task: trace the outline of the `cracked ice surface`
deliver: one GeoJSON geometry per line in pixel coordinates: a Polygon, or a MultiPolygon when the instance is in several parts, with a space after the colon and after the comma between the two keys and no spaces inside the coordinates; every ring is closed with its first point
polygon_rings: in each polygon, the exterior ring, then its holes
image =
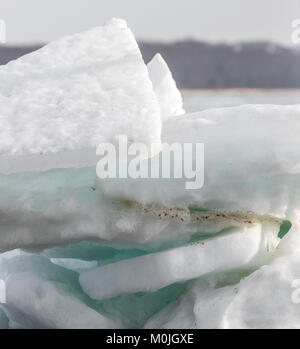
{"type": "Polygon", "coordinates": [[[251,105],[207,110],[192,114],[184,114],[181,95],[166,63],[159,54],[146,66],[143,61],[134,37],[123,20],[114,19],[105,25],[81,34],[60,39],[38,51],[0,68],[0,278],[6,282],[6,302],[0,305],[0,328],[107,328],[140,327],[231,328],[300,327],[299,311],[292,297],[293,281],[299,279],[300,253],[299,221],[300,213],[300,106],[251,105]],[[126,134],[131,141],[154,142],[205,143],[205,186],[198,190],[184,190],[185,177],[180,180],[97,180],[95,149],[99,142],[115,141],[118,134],[126,134]]]}

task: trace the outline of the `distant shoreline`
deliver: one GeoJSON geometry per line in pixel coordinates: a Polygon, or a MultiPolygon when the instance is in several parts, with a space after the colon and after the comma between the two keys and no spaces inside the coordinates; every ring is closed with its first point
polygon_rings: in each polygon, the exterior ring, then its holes
{"type": "MultiPolygon", "coordinates": [[[[161,53],[171,70],[178,87],[183,91],[202,91],[211,90],[248,92],[261,90],[278,91],[294,91],[300,89],[300,52],[299,47],[286,47],[272,43],[264,42],[241,43],[237,45],[219,44],[212,45],[205,42],[189,40],[169,43],[153,42],[139,42],[140,49],[145,62],[149,62],[157,52],[161,53]]],[[[20,46],[0,45],[0,66],[40,48],[43,44],[20,46]]]]}
{"type": "Polygon", "coordinates": [[[183,93],[212,93],[210,92],[224,93],[228,92],[228,93],[232,92],[233,93],[237,92],[240,93],[249,93],[254,92],[252,93],[259,92],[268,92],[272,93],[279,92],[286,93],[293,92],[291,93],[299,92],[300,94],[300,88],[253,88],[244,87],[240,88],[210,88],[212,89],[206,88],[183,88],[179,90],[183,93]]]}

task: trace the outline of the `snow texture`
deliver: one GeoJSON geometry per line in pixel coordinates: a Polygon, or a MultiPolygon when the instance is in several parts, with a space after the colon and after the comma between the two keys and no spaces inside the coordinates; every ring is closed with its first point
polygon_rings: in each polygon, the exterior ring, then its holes
{"type": "Polygon", "coordinates": [[[148,64],[147,66],[148,68],[150,78],[152,82],[154,91],[157,97],[160,107],[163,122],[174,116],[180,115],[185,113],[183,107],[183,103],[181,94],[176,85],[176,83],[169,68],[167,64],[163,58],[160,54],[156,54],[148,64]]]}
{"type": "Polygon", "coordinates": [[[143,142],[147,144],[160,141],[161,127],[160,109],[149,78],[148,71],[133,35],[123,20],[113,19],[103,26],[95,28],[83,33],[65,37],[0,68],[0,120],[1,124],[0,139],[0,172],[10,173],[25,170],[42,170],[54,167],[74,167],[95,164],[92,160],[85,159],[83,151],[88,149],[89,158],[94,159],[97,145],[104,142],[115,142],[115,138],[120,134],[125,134],[131,142],[143,142]]]}
{"type": "Polygon", "coordinates": [[[222,209],[232,211],[252,211],[262,214],[270,214],[290,220],[297,220],[300,201],[299,185],[300,171],[300,159],[299,155],[300,143],[298,135],[300,131],[300,106],[250,105],[245,105],[237,107],[214,109],[176,117],[163,124],[162,139],[163,143],[171,144],[204,143],[204,187],[198,190],[186,190],[185,183],[191,180],[184,176],[179,179],[158,180],[146,179],[113,180],[107,179],[97,181],[99,188],[107,197],[151,203],[173,207],[183,207],[194,206],[206,209],[222,209]]]}

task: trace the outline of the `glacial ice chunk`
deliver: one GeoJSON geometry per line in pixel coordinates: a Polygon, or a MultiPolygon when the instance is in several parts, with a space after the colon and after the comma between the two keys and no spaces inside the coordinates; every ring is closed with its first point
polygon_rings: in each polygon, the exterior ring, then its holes
{"type": "Polygon", "coordinates": [[[273,259],[248,276],[232,285],[221,286],[217,278],[211,278],[207,280],[200,280],[178,300],[169,305],[160,312],[154,315],[146,324],[146,328],[212,328],[217,329],[244,328],[248,329],[263,328],[275,329],[288,328],[300,328],[299,302],[300,287],[299,268],[300,260],[299,227],[295,226],[280,242],[273,259]]]}
{"type": "Polygon", "coordinates": [[[245,105],[233,108],[221,108],[183,116],[182,98],[168,67],[160,55],[156,55],[146,68],[134,38],[124,21],[114,19],[104,26],[51,43],[40,50],[0,68],[0,251],[22,248],[32,252],[55,246],[56,248],[37,254],[15,250],[0,255],[0,278],[6,281],[6,302],[0,306],[0,328],[116,328],[126,326],[142,326],[152,316],[145,327],[208,328],[300,327],[297,304],[300,300],[298,268],[299,264],[300,172],[300,106],[245,105]],[[129,142],[158,143],[205,143],[205,184],[200,190],[186,190],[186,174],[177,180],[117,179],[100,180],[96,178],[96,148],[100,142],[115,142],[119,134],[127,134],[129,142]],[[293,228],[279,243],[278,233],[283,219],[293,228]]]}
{"type": "Polygon", "coordinates": [[[169,68],[167,64],[163,58],[160,54],[156,54],[148,64],[147,66],[148,68],[150,78],[152,82],[154,91],[157,97],[160,107],[162,119],[164,121],[168,120],[171,117],[183,114],[185,113],[183,106],[182,96],[176,85],[176,83],[169,68]]]}
{"type": "MultiPolygon", "coordinates": [[[[100,190],[108,197],[150,203],[172,207],[197,207],[210,210],[217,209],[233,211],[252,211],[259,214],[269,214],[294,221],[300,204],[300,189],[298,184],[300,175],[300,141],[299,137],[300,129],[300,106],[250,105],[244,105],[238,107],[214,109],[175,117],[170,119],[163,124],[162,135],[162,142],[169,144],[179,143],[183,148],[185,144],[204,143],[204,183],[203,188],[186,190],[185,183],[196,180],[185,177],[184,167],[180,163],[183,178],[157,179],[145,178],[133,179],[129,178],[125,181],[112,179],[98,179],[97,183],[100,190]]],[[[193,160],[201,160],[193,152],[193,160]]]]}
{"type": "MultiPolygon", "coordinates": [[[[155,205],[145,205],[141,203],[112,201],[104,198],[101,192],[95,185],[95,169],[91,168],[59,169],[42,172],[31,172],[7,175],[0,175],[0,191],[2,199],[0,203],[0,251],[5,251],[17,248],[23,248],[33,250],[39,250],[53,246],[59,246],[82,240],[111,241],[129,245],[138,244],[140,248],[145,249],[150,245],[175,246],[188,242],[193,234],[200,232],[204,234],[214,234],[228,228],[248,226],[254,223],[259,223],[265,218],[249,213],[219,212],[218,210],[201,212],[197,210],[177,209],[155,205]]],[[[73,253],[80,259],[87,247],[84,244],[81,250],[73,253]]],[[[61,255],[52,257],[65,258],[61,255]]]]}
{"type": "Polygon", "coordinates": [[[277,234],[279,229],[278,225],[265,222],[261,224],[257,224],[250,228],[246,228],[214,238],[205,240],[189,245],[126,260],[96,268],[89,271],[85,271],[80,274],[79,281],[83,289],[91,298],[100,300],[115,297],[122,294],[142,292],[152,292],[174,283],[192,279],[212,273],[224,272],[240,268],[248,268],[263,264],[269,258],[270,254],[278,244],[277,234]]]}
{"type": "Polygon", "coordinates": [[[27,328],[53,328],[57,329],[108,328],[115,328],[119,326],[111,320],[103,316],[80,301],[64,290],[59,288],[52,283],[30,273],[16,273],[11,275],[6,279],[7,295],[7,300],[4,306],[9,318],[27,328]]]}
{"type": "Polygon", "coordinates": [[[160,109],[149,77],[148,71],[133,35],[123,20],[113,19],[104,25],[79,34],[62,38],[36,51],[0,67],[0,173],[4,173],[95,165],[97,161],[95,153],[97,145],[103,142],[115,142],[115,137],[120,134],[126,134],[130,142],[142,142],[147,145],[154,142],[160,143],[161,127],[160,109]]]}

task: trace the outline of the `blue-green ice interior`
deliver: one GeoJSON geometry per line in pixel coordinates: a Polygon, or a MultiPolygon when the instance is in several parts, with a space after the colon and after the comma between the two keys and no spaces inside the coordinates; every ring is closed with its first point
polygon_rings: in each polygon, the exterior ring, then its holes
{"type": "Polygon", "coordinates": [[[43,172],[30,172],[7,175],[0,175],[0,184],[1,196],[8,202],[13,202],[17,200],[28,199],[32,208],[41,210],[46,206],[52,203],[53,199],[56,202],[65,198],[65,194],[73,194],[78,202],[90,204],[94,203],[97,198],[97,194],[94,189],[95,181],[95,167],[86,167],[88,168],[56,169],[43,172]]]}
{"type": "MultiPolygon", "coordinates": [[[[119,246],[115,244],[87,241],[82,241],[63,247],[55,247],[40,252],[27,254],[26,256],[20,257],[19,262],[13,264],[11,268],[17,271],[37,271],[41,276],[54,281],[67,289],[93,308],[112,317],[121,318],[126,327],[142,327],[150,317],[180,296],[189,286],[190,282],[171,285],[152,293],[142,293],[130,295],[124,295],[110,300],[100,301],[94,301],[84,294],[78,282],[79,273],[55,264],[51,262],[49,258],[76,259],[88,261],[96,261],[99,266],[139,256],[174,246],[174,241],[170,246],[166,244],[156,249],[145,246],[131,248],[130,246],[119,246]]],[[[56,205],[68,195],[75,199],[79,205],[93,205],[97,202],[99,194],[95,186],[95,167],[75,169],[58,169],[45,172],[37,172],[7,175],[0,175],[0,190],[3,202],[8,206],[19,200],[25,200],[33,210],[40,211],[52,205],[56,205]]],[[[280,239],[288,232],[291,226],[286,220],[282,225],[279,234],[280,239]]],[[[200,232],[189,237],[188,241],[178,243],[180,244],[190,242],[206,237],[200,232]]],[[[234,271],[228,280],[241,277],[241,271],[234,271]]],[[[194,210],[201,210],[201,208],[194,208],[194,210]]],[[[244,275],[250,271],[243,271],[244,275]]]]}

